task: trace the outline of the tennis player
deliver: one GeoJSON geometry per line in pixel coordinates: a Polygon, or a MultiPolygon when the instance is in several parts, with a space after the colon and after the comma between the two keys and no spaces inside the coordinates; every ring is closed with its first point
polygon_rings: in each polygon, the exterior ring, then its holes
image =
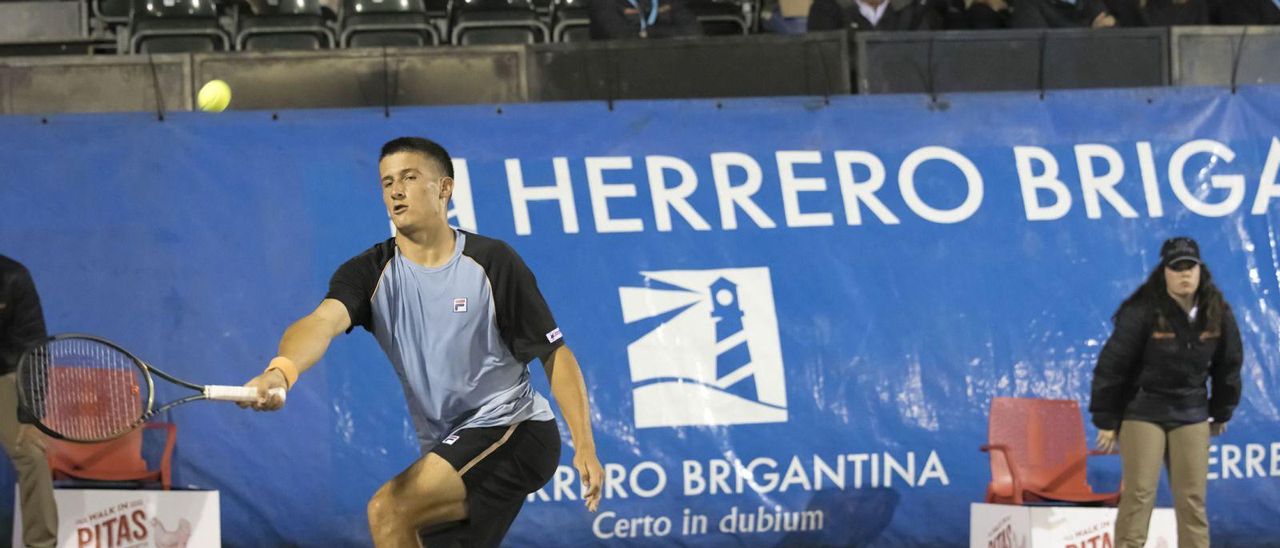
{"type": "Polygon", "coordinates": [[[448,226],[447,210],[454,183],[451,157],[439,144],[423,138],[402,136],[383,145],[379,163],[383,200],[398,234],[343,263],[332,277],[328,293],[317,308],[285,330],[276,356],[264,372],[246,384],[260,389],[264,399],[252,407],[262,410],[280,409],[284,402],[266,393],[273,387],[292,388],[301,374],[321,359],[332,339],[358,325],[373,333],[400,378],[424,456],[378,489],[367,506],[373,543],[379,547],[412,547],[435,544],[438,538],[473,546],[498,546],[526,498],[552,477],[560,457],[560,435],[548,400],[532,389],[527,364],[537,357],[542,363],[577,452],[573,460],[586,490],[585,503],[592,512],[598,507],[604,475],[594,447],[586,388],[577,360],[566,344],[529,268],[507,243],[448,226]]]}

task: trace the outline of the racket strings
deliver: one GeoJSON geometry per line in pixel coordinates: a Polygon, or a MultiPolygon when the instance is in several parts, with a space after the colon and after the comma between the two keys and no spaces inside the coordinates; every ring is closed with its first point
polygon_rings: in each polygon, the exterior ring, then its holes
{"type": "Polygon", "coordinates": [[[141,417],[146,385],[141,371],[132,356],[112,346],[95,340],[70,338],[50,341],[45,347],[30,353],[24,381],[27,409],[34,410],[42,424],[67,438],[83,440],[108,439],[132,427],[141,417]]]}

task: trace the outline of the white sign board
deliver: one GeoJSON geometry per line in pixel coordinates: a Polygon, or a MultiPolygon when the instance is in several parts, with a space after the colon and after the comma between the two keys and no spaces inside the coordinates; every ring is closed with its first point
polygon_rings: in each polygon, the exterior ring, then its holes
{"type": "MultiPolygon", "coordinates": [[[[1115,545],[1114,526],[1117,508],[1080,507],[1023,506],[974,503],[971,507],[970,532],[970,548],[1110,548],[1115,545]]],[[[1145,548],[1173,548],[1177,546],[1176,531],[1176,520],[1173,509],[1157,507],[1152,514],[1145,548]]]]}
{"type": "MultiPolygon", "coordinates": [[[[55,489],[55,498],[59,513],[58,547],[66,548],[221,548],[219,495],[218,491],[183,491],[55,489]]],[[[13,546],[21,546],[21,509],[15,496],[15,507],[13,546]]]]}

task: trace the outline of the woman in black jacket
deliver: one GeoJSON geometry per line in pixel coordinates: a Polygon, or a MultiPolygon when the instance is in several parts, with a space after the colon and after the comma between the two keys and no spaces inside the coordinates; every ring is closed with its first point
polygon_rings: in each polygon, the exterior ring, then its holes
{"type": "Polygon", "coordinates": [[[1180,236],[1166,241],[1161,248],[1161,262],[1142,286],[1123,302],[1113,317],[1115,329],[1101,351],[1094,372],[1090,410],[1098,430],[1097,448],[1108,451],[1119,445],[1123,470],[1123,485],[1114,536],[1116,548],[1129,547],[1139,548],[1144,545],[1162,465],[1167,462],[1174,499],[1180,547],[1209,547],[1208,523],[1204,507],[1208,464],[1209,436],[1221,434],[1240,399],[1241,389],[1242,344],[1234,315],[1202,262],[1196,241],[1180,236]]]}

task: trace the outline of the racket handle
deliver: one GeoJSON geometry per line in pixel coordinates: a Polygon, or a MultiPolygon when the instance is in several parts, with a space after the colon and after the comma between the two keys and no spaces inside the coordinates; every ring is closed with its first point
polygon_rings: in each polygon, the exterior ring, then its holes
{"type": "MultiPolygon", "coordinates": [[[[204,387],[204,392],[206,397],[211,400],[242,402],[256,402],[260,399],[258,389],[253,387],[218,385],[209,385],[204,387]]],[[[270,390],[270,394],[279,397],[282,401],[286,398],[285,390],[280,388],[275,388],[270,390]]]]}

